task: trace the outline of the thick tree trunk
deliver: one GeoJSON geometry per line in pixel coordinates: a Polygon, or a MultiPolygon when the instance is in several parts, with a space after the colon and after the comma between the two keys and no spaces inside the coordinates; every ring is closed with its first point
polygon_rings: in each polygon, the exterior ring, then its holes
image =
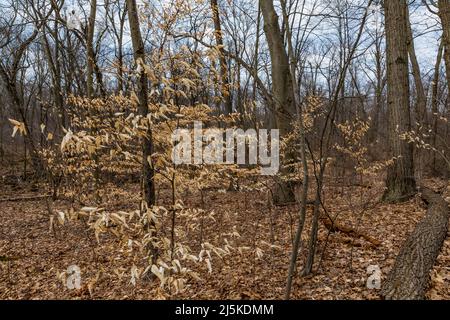
{"type": "MultiPolygon", "coordinates": [[[[285,137],[291,132],[292,128],[291,122],[296,118],[296,111],[294,95],[294,91],[290,69],[289,60],[283,40],[283,35],[280,29],[278,20],[278,16],[274,8],[273,0],[260,0],[261,11],[264,19],[264,29],[269,49],[271,59],[273,100],[275,104],[274,111],[277,127],[280,131],[280,137],[285,137]]],[[[294,183],[281,179],[275,185],[274,196],[274,204],[282,204],[295,201],[294,188],[294,183]]],[[[286,150],[282,162],[282,167],[281,174],[285,176],[290,174],[292,170],[285,167],[295,162],[295,150],[286,150]]]]}
{"type": "Polygon", "coordinates": [[[400,134],[411,131],[409,88],[409,76],[407,34],[408,29],[407,6],[407,0],[401,0],[399,1],[384,1],[386,23],[387,63],[388,92],[388,114],[389,140],[391,147],[391,155],[394,159],[394,164],[389,167],[387,176],[386,185],[387,189],[383,197],[386,202],[394,202],[406,200],[416,192],[416,185],[413,170],[413,150],[412,145],[401,139],[400,134]]]}
{"type": "Polygon", "coordinates": [[[271,59],[273,96],[275,101],[275,111],[276,121],[282,137],[291,131],[291,123],[295,118],[296,111],[295,110],[293,92],[293,86],[290,74],[289,61],[287,53],[284,45],[282,32],[281,33],[277,15],[273,4],[273,0],[260,0],[261,8],[264,20],[264,29],[269,48],[271,59]]]}
{"type": "Polygon", "coordinates": [[[413,300],[424,299],[428,287],[430,275],[429,274],[439,254],[448,230],[449,210],[448,205],[441,196],[428,189],[422,190],[422,198],[429,204],[429,208],[425,217],[418,224],[403,246],[392,269],[382,287],[382,295],[385,299],[394,300],[413,300]]]}

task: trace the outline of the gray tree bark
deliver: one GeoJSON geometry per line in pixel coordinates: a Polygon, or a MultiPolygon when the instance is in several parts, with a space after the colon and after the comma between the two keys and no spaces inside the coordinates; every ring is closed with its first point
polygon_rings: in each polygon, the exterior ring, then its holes
{"type": "Polygon", "coordinates": [[[387,190],[382,198],[387,202],[396,202],[406,200],[416,192],[416,184],[413,171],[413,150],[412,145],[401,139],[400,134],[411,130],[409,89],[409,75],[407,35],[408,33],[407,0],[400,0],[398,1],[384,1],[386,33],[387,59],[388,107],[388,131],[391,150],[391,155],[394,159],[394,164],[388,168],[386,183],[387,190]]]}
{"type": "MultiPolygon", "coordinates": [[[[278,19],[278,16],[274,8],[273,0],[260,0],[261,11],[264,19],[264,30],[268,44],[271,60],[271,66],[272,88],[274,104],[274,113],[277,127],[280,131],[280,137],[285,137],[291,132],[292,128],[291,122],[296,118],[296,111],[293,84],[290,69],[290,65],[278,19]]],[[[276,185],[274,195],[274,203],[278,204],[282,204],[295,201],[294,187],[294,183],[280,179],[276,185]]],[[[295,150],[286,150],[283,159],[282,164],[284,168],[295,161],[295,150]]],[[[292,171],[289,168],[280,170],[282,175],[287,175],[292,171]]]]}
{"type": "Polygon", "coordinates": [[[429,208],[425,217],[418,224],[415,229],[403,245],[394,265],[385,282],[383,283],[381,293],[384,298],[390,300],[419,300],[424,299],[429,284],[430,276],[430,272],[439,254],[448,231],[449,210],[448,205],[441,196],[428,189],[424,189],[421,193],[423,199],[429,204],[429,208]]]}
{"type": "Polygon", "coordinates": [[[450,93],[450,1],[446,0],[439,0],[438,4],[439,10],[439,14],[442,24],[443,31],[444,53],[444,57],[446,69],[447,83],[448,89],[450,93]]]}

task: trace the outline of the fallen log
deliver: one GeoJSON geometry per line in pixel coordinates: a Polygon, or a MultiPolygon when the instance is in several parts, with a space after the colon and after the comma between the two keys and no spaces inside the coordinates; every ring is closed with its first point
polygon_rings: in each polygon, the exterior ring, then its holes
{"type": "Polygon", "coordinates": [[[382,287],[381,294],[386,300],[423,300],[427,291],[430,279],[430,273],[440,252],[448,231],[449,210],[448,205],[440,195],[427,188],[421,190],[421,197],[428,205],[428,209],[426,215],[417,225],[415,229],[409,236],[403,245],[397,257],[394,265],[382,287]]]}

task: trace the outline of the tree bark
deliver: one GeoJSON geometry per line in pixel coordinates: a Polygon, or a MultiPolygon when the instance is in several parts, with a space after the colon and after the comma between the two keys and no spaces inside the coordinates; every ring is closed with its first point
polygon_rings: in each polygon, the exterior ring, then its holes
{"type": "Polygon", "coordinates": [[[93,40],[94,36],[96,15],[97,7],[97,0],[91,0],[90,13],[89,20],[88,18],[87,35],[86,43],[87,55],[87,95],[89,98],[93,98],[94,94],[93,76],[94,72],[94,62],[95,60],[94,55],[93,40]]]}
{"type": "Polygon", "coordinates": [[[408,64],[407,25],[408,20],[407,15],[407,0],[400,0],[398,1],[384,1],[386,26],[387,66],[388,92],[388,128],[389,140],[391,147],[391,155],[394,159],[394,163],[388,169],[386,184],[387,189],[383,197],[386,202],[396,202],[406,200],[416,192],[416,185],[413,170],[413,150],[412,145],[401,139],[400,134],[411,131],[409,91],[409,68],[408,64]]]}
{"type": "Polygon", "coordinates": [[[374,142],[378,139],[380,130],[380,117],[383,107],[383,92],[386,85],[387,78],[384,76],[383,59],[382,44],[383,36],[377,31],[376,35],[375,44],[375,70],[376,74],[375,93],[375,103],[373,113],[373,123],[370,136],[370,141],[374,142]]]}
{"type": "Polygon", "coordinates": [[[439,14],[442,24],[443,31],[444,53],[444,57],[446,69],[447,85],[450,93],[450,1],[446,0],[439,0],[438,4],[439,10],[439,14]]]}
{"type": "MultiPolygon", "coordinates": [[[[151,164],[153,151],[153,144],[151,124],[147,122],[148,128],[146,134],[142,139],[142,178],[143,200],[143,204],[140,208],[151,207],[156,204],[155,185],[155,174],[153,165],[151,164]]],[[[135,0],[127,0],[127,6],[134,56],[135,60],[137,64],[145,64],[145,49],[141,34],[136,2],[135,0]]],[[[142,117],[143,121],[147,121],[147,116],[149,112],[148,103],[148,80],[145,68],[141,65],[141,72],[137,81],[137,86],[139,103],[138,112],[142,117]]],[[[155,264],[158,257],[158,251],[150,240],[146,248],[149,255],[150,263],[155,264]]],[[[152,220],[147,222],[146,227],[154,237],[156,233],[156,223],[152,220]]]]}
{"type": "MultiPolygon", "coordinates": [[[[144,200],[148,206],[153,206],[155,202],[154,171],[153,166],[150,165],[151,157],[153,153],[152,133],[150,125],[147,134],[143,139],[142,143],[143,163],[142,171],[144,200]]],[[[138,65],[140,63],[145,64],[145,49],[140,30],[136,1],[134,0],[127,0],[127,4],[130,28],[135,61],[138,65]]],[[[141,69],[141,73],[137,82],[138,89],[139,109],[139,114],[146,120],[149,111],[148,104],[148,80],[143,66],[141,69]]]]}
{"type": "Polygon", "coordinates": [[[419,222],[415,229],[406,241],[402,247],[394,265],[386,280],[383,284],[381,293],[384,298],[390,300],[417,300],[424,299],[428,287],[430,276],[429,274],[439,254],[448,231],[449,210],[448,205],[441,196],[428,189],[423,189],[422,193],[422,197],[429,206],[426,216],[419,222]]]}
{"type": "Polygon", "coordinates": [[[278,128],[282,137],[290,132],[291,128],[291,121],[295,119],[295,109],[293,93],[293,86],[290,74],[289,62],[278,20],[278,16],[274,8],[273,0],[260,0],[261,9],[264,20],[264,29],[270,52],[272,73],[271,71],[273,96],[275,101],[275,115],[278,128]]]}
{"type": "MultiPolygon", "coordinates": [[[[296,118],[296,111],[294,95],[294,89],[291,75],[288,55],[283,40],[283,35],[280,29],[278,20],[278,16],[274,8],[273,0],[260,0],[261,11],[264,19],[264,30],[268,44],[271,60],[271,66],[272,88],[274,104],[274,113],[277,127],[280,131],[280,137],[285,137],[291,132],[292,128],[291,122],[296,118]]],[[[274,204],[282,204],[295,201],[294,186],[293,182],[280,179],[275,186],[274,199],[274,204]]],[[[289,175],[292,170],[286,167],[296,160],[295,150],[286,150],[284,154],[281,172],[282,175],[289,175]]]]}
{"type": "MultiPolygon", "coordinates": [[[[442,41],[439,47],[438,53],[434,70],[434,75],[432,85],[432,95],[431,99],[432,107],[432,115],[433,123],[432,121],[433,131],[433,147],[435,148],[437,147],[436,143],[438,130],[438,123],[439,115],[438,117],[439,107],[439,99],[438,95],[439,91],[439,87],[440,69],[443,57],[444,45],[442,41]]],[[[432,166],[434,173],[437,173],[436,158],[436,152],[432,150],[432,166]]]]}
{"type": "Polygon", "coordinates": [[[233,112],[233,108],[231,90],[230,82],[226,58],[224,51],[224,46],[222,30],[221,26],[219,9],[217,0],[211,0],[210,4],[214,23],[216,43],[218,48],[219,54],[220,70],[222,90],[222,95],[225,101],[225,114],[230,114],[233,112]]]}
{"type": "Polygon", "coordinates": [[[416,120],[420,125],[425,121],[426,123],[426,110],[427,100],[421,76],[421,72],[417,57],[415,52],[415,48],[413,34],[411,24],[409,17],[409,11],[407,8],[407,19],[408,17],[407,25],[408,47],[409,55],[411,63],[416,92],[416,109],[415,107],[416,120]]]}

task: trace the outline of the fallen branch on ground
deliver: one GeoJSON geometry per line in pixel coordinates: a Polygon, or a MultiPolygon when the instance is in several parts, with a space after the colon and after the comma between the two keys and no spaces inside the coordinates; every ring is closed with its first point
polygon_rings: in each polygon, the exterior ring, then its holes
{"type": "Polygon", "coordinates": [[[369,242],[372,246],[379,246],[382,242],[378,240],[353,228],[345,226],[341,224],[336,221],[331,221],[333,220],[329,217],[325,215],[321,215],[320,220],[324,225],[330,232],[340,232],[355,238],[362,238],[369,242]]]}

